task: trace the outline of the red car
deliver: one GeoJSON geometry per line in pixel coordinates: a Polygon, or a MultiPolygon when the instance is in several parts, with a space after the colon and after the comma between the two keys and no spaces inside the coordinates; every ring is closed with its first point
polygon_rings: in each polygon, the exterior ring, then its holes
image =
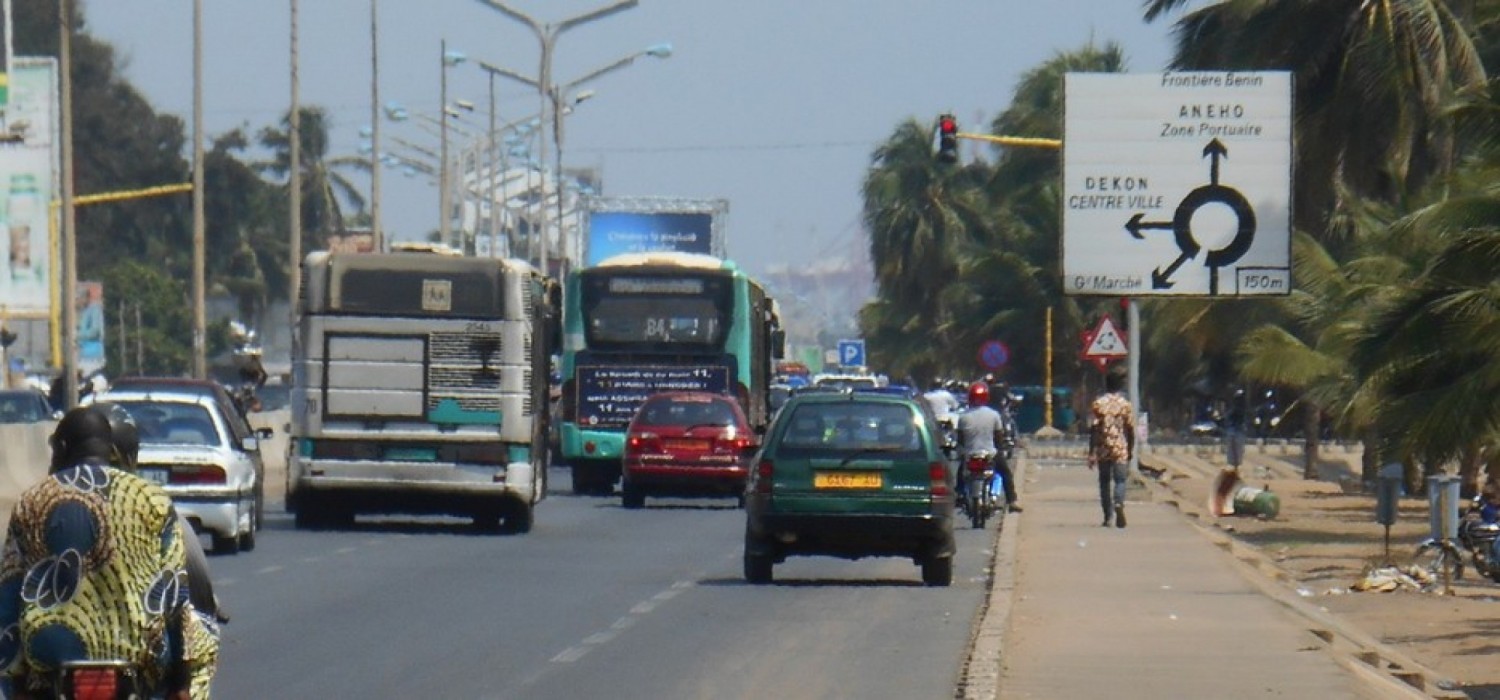
{"type": "Polygon", "coordinates": [[[623,507],[631,509],[643,507],[646,495],[699,496],[735,496],[742,502],[751,458],[759,443],[737,401],[726,395],[697,392],[666,392],[650,397],[638,410],[627,429],[624,453],[622,488],[623,507]]]}

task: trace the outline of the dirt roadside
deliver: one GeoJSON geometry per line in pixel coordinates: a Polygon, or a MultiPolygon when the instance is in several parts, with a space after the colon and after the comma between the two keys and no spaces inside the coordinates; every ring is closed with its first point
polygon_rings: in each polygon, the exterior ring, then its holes
{"type": "MultiPolygon", "coordinates": [[[[1398,521],[1390,530],[1390,548],[1386,548],[1386,528],[1375,521],[1375,497],[1355,488],[1359,459],[1358,449],[1333,448],[1322,462],[1319,481],[1301,479],[1300,447],[1274,445],[1252,447],[1240,472],[1244,486],[1268,489],[1279,498],[1280,510],[1274,519],[1231,516],[1215,518],[1207,515],[1207,503],[1214,478],[1225,465],[1220,446],[1155,448],[1143,457],[1143,464],[1178,500],[1182,511],[1265,555],[1285,576],[1279,576],[1305,600],[1452,681],[1452,687],[1477,700],[1500,700],[1500,665],[1493,662],[1500,649],[1500,585],[1469,573],[1451,586],[1452,595],[1444,595],[1440,584],[1426,591],[1399,584],[1390,591],[1356,590],[1372,571],[1410,563],[1417,543],[1428,535],[1428,505],[1425,498],[1402,498],[1398,521]]],[[[1028,453],[1083,457],[1081,449],[1033,444],[1028,453]]]]}

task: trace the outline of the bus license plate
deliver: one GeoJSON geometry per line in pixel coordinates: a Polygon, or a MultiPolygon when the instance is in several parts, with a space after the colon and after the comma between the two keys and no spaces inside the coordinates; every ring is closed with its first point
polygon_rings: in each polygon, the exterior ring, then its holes
{"type": "Polygon", "coordinates": [[[878,489],[882,487],[882,475],[878,472],[816,472],[814,476],[814,487],[818,489],[878,489]]]}

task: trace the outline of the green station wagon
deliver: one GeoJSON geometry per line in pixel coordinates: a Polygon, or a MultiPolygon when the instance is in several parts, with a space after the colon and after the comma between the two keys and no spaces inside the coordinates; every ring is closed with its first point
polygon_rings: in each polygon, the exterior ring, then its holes
{"type": "Polygon", "coordinates": [[[909,557],[922,568],[922,580],[929,586],[948,586],[952,581],[954,475],[943,453],[935,420],[915,400],[893,395],[847,391],[836,393],[810,393],[793,396],[777,415],[754,462],[747,487],[744,575],[752,583],[770,583],[774,565],[793,555],[824,555],[852,559],[874,556],[909,557]]]}

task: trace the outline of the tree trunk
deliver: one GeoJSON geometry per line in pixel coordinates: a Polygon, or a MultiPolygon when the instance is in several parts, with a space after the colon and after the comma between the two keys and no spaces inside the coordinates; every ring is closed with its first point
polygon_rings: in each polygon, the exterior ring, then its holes
{"type": "Polygon", "coordinates": [[[1378,477],[1381,457],[1381,443],[1377,433],[1373,427],[1365,430],[1362,436],[1361,481],[1365,484],[1375,484],[1378,477]]]}
{"type": "Polygon", "coordinates": [[[1303,422],[1304,438],[1304,469],[1303,476],[1305,480],[1315,480],[1319,478],[1318,468],[1319,464],[1320,426],[1320,408],[1314,403],[1304,400],[1303,422]]]}

